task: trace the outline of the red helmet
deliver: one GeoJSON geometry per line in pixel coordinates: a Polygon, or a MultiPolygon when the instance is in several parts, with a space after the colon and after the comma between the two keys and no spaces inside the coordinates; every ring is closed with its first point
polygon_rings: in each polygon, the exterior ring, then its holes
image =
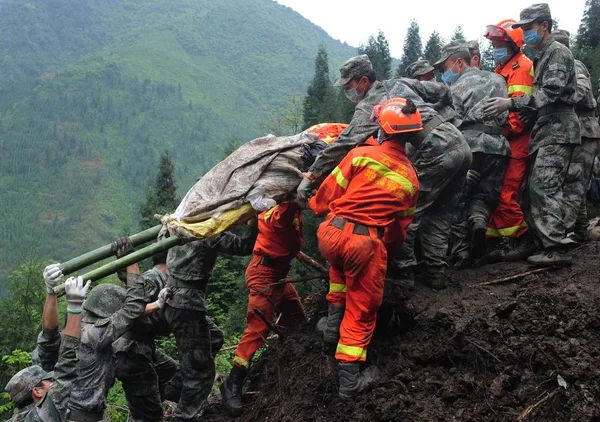
{"type": "Polygon", "coordinates": [[[385,102],[379,109],[375,111],[379,123],[384,132],[389,135],[418,131],[423,129],[421,116],[414,103],[403,98],[392,98],[385,102]],[[408,108],[411,112],[407,111],[408,108]]]}
{"type": "Polygon", "coordinates": [[[518,28],[513,28],[512,25],[518,22],[511,19],[507,19],[500,22],[496,25],[488,25],[486,28],[486,32],[483,36],[490,40],[498,40],[512,42],[519,48],[524,47],[524,40],[523,31],[520,27],[518,28]]]}

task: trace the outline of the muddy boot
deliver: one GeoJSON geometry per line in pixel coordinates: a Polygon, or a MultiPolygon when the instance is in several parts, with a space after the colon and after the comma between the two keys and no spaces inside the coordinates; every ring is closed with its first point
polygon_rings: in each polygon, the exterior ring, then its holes
{"type": "Polygon", "coordinates": [[[487,221],[483,218],[475,217],[471,219],[471,223],[470,256],[474,259],[478,259],[484,256],[486,249],[486,243],[487,221]]]}
{"type": "Polygon", "coordinates": [[[328,316],[320,319],[317,325],[317,331],[323,335],[324,343],[333,344],[337,344],[339,340],[339,330],[345,311],[345,307],[328,304],[328,316]]]}
{"type": "Polygon", "coordinates": [[[503,260],[507,262],[511,262],[523,260],[527,258],[536,252],[537,248],[530,233],[528,231],[518,238],[514,239],[509,249],[504,252],[503,260]]]}
{"type": "Polygon", "coordinates": [[[339,363],[339,385],[340,383],[339,394],[340,398],[345,399],[350,399],[356,396],[367,388],[379,375],[379,371],[376,366],[372,366],[366,369],[361,373],[358,361],[351,363],[339,363]]]}
{"type": "Polygon", "coordinates": [[[433,272],[429,271],[425,271],[417,276],[417,280],[419,283],[435,290],[442,290],[447,288],[447,279],[445,271],[441,271],[433,272]]]}
{"type": "Polygon", "coordinates": [[[527,260],[530,264],[540,267],[564,267],[572,265],[572,256],[570,252],[565,250],[561,248],[554,248],[550,249],[544,249],[541,253],[534,255],[530,256],[527,260]]]}
{"type": "Polygon", "coordinates": [[[393,282],[394,285],[405,289],[412,290],[414,289],[415,283],[414,269],[411,266],[406,268],[393,270],[393,271],[389,270],[386,278],[386,282],[393,282]]]}
{"type": "Polygon", "coordinates": [[[248,370],[244,368],[234,365],[227,379],[222,383],[220,390],[222,397],[222,406],[229,415],[233,416],[237,416],[241,415],[243,411],[242,398],[242,391],[243,383],[247,374],[248,370]]]}

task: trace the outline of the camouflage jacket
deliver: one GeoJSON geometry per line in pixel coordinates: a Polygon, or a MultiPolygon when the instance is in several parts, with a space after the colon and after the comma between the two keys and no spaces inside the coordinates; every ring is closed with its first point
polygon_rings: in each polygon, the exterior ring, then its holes
{"type": "Polygon", "coordinates": [[[23,409],[9,421],[14,422],[56,422],[65,420],[71,391],[72,384],[77,377],[77,370],[79,342],[79,338],[63,335],[60,347],[58,360],[54,368],[54,380],[49,391],[39,402],[34,405],[32,404],[23,409]]]}
{"type": "Polygon", "coordinates": [[[337,140],[319,154],[309,170],[318,182],[322,182],[341,161],[352,148],[363,143],[378,131],[379,125],[371,121],[371,117],[374,107],[391,98],[398,97],[410,99],[416,104],[421,114],[424,125],[435,117],[440,117],[431,105],[435,103],[451,105],[452,101],[448,88],[443,84],[433,81],[424,82],[406,78],[374,82],[366,96],[356,107],[352,120],[347,128],[342,132],[337,140]]]}
{"type": "Polygon", "coordinates": [[[576,107],[576,113],[579,119],[581,130],[581,137],[592,138],[600,138],[600,124],[598,119],[596,98],[594,98],[592,85],[589,72],[586,66],[580,60],[575,60],[575,65],[577,84],[575,97],[577,102],[576,107]]]}
{"type": "Polygon", "coordinates": [[[81,342],[79,350],[78,379],[73,383],[69,409],[90,413],[103,413],[105,408],[105,399],[114,382],[114,367],[112,357],[112,344],[133,326],[135,320],[144,312],[146,303],[143,276],[136,274],[128,274],[127,295],[124,305],[109,318],[97,319],[91,315],[84,313],[82,321],[81,342]]]}
{"type": "Polygon", "coordinates": [[[167,266],[170,279],[169,283],[173,285],[172,279],[180,280],[196,288],[176,287],[173,295],[167,302],[172,308],[205,311],[205,291],[211,276],[219,253],[242,256],[251,255],[258,232],[255,227],[239,227],[245,231],[240,235],[227,231],[216,237],[193,241],[169,250],[167,261],[167,266]]]}
{"type": "MultiPolygon", "coordinates": [[[[577,103],[576,93],[577,85],[574,59],[570,50],[550,36],[540,47],[534,60],[534,93],[512,98],[513,105],[510,111],[521,111],[527,108],[537,111],[545,107],[555,105],[573,105],[577,103]]],[[[557,112],[539,116],[532,131],[532,137],[530,141],[530,154],[536,151],[539,147],[554,144],[580,144],[580,127],[578,119],[575,113],[563,112],[557,112]]]]}
{"type": "Polygon", "coordinates": [[[482,125],[497,129],[502,133],[504,127],[508,121],[508,111],[492,119],[485,119],[483,113],[483,105],[487,99],[497,97],[508,98],[506,81],[500,76],[494,73],[477,69],[473,67],[469,67],[461,74],[459,78],[450,88],[454,107],[458,115],[458,119],[462,121],[459,128],[463,133],[465,139],[473,152],[506,156],[510,156],[510,147],[508,141],[503,134],[490,134],[475,129],[470,130],[468,125],[482,125]]]}
{"type": "MultiPolygon", "coordinates": [[[[154,353],[154,341],[155,337],[168,334],[168,328],[162,312],[158,311],[146,316],[136,319],[132,328],[114,342],[112,347],[113,351],[113,356],[120,352],[132,355],[135,354],[144,356],[151,361],[154,353]]],[[[158,268],[154,267],[142,274],[145,283],[146,301],[149,303],[157,300],[159,291],[166,286],[167,275],[158,268]]]]}
{"type": "Polygon", "coordinates": [[[58,359],[61,345],[61,336],[58,327],[51,329],[42,329],[37,338],[37,346],[32,353],[32,364],[41,366],[46,372],[50,372],[54,370],[54,367],[58,359]]]}

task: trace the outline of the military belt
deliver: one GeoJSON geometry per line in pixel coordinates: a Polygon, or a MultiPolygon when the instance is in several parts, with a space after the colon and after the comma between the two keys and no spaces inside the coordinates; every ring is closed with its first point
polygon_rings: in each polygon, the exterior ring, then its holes
{"type": "Polygon", "coordinates": [[[346,224],[353,224],[354,226],[351,233],[366,236],[370,236],[370,229],[375,229],[377,237],[378,238],[384,237],[383,236],[384,229],[379,227],[371,227],[364,225],[356,223],[349,222],[342,218],[334,217],[328,225],[333,226],[341,230],[343,230],[346,224]]]}
{"type": "Polygon", "coordinates": [[[502,127],[483,125],[485,124],[467,124],[460,127],[460,131],[475,131],[485,133],[491,135],[504,135],[504,130],[502,127]]]}
{"type": "Polygon", "coordinates": [[[572,112],[574,111],[574,107],[573,105],[563,104],[553,104],[539,109],[538,113],[538,117],[541,117],[550,114],[557,113],[572,112]]]}
{"type": "Polygon", "coordinates": [[[276,269],[285,269],[289,270],[290,264],[290,259],[288,258],[275,259],[267,256],[261,256],[260,258],[259,265],[261,265],[276,269]]]}
{"type": "Polygon", "coordinates": [[[595,109],[576,109],[575,111],[578,117],[597,117],[597,114],[595,109]]]}
{"type": "Polygon", "coordinates": [[[196,280],[192,282],[188,282],[183,280],[172,277],[169,277],[167,281],[167,286],[177,288],[183,288],[199,290],[205,290],[206,286],[206,282],[203,280],[196,280]]]}
{"type": "Polygon", "coordinates": [[[422,130],[413,133],[411,143],[415,146],[420,145],[425,138],[435,129],[443,123],[445,122],[437,116],[435,116],[428,122],[424,125],[422,130]]]}
{"type": "Polygon", "coordinates": [[[85,422],[97,422],[103,420],[103,413],[98,413],[84,412],[76,410],[70,410],[67,419],[68,421],[85,422]]]}

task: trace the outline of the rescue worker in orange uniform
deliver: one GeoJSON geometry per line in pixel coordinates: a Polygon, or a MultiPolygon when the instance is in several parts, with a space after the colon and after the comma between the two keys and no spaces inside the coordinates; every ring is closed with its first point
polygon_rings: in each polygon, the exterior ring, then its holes
{"type": "MultiPolygon", "coordinates": [[[[509,142],[511,153],[509,163],[506,170],[497,208],[491,216],[488,225],[487,234],[489,238],[508,238],[507,248],[495,249],[489,256],[489,260],[517,260],[525,258],[531,254],[535,247],[531,238],[527,233],[528,229],[519,202],[519,191],[526,174],[529,153],[530,127],[519,118],[518,112],[509,112],[508,124],[505,130],[505,135],[509,142]]],[[[495,72],[504,77],[507,83],[509,97],[520,96],[533,93],[533,81],[534,75],[533,62],[519,49],[524,46],[523,29],[511,27],[516,21],[509,19],[500,22],[496,25],[489,25],[484,36],[492,42],[494,59],[497,65],[495,72]]]]}
{"type": "Polygon", "coordinates": [[[317,232],[320,252],[330,264],[330,291],[327,297],[329,303],[328,316],[322,328],[325,337],[339,338],[335,356],[339,364],[340,398],[351,398],[362,392],[373,378],[376,367],[360,372],[360,363],[366,360],[367,348],[371,340],[375,326],[377,312],[382,302],[387,264],[386,243],[396,243],[404,238],[415,211],[419,188],[417,175],[405,153],[405,143],[412,141],[412,135],[423,129],[420,113],[413,102],[394,97],[375,109],[374,114],[381,127],[379,134],[380,144],[373,146],[360,146],[352,149],[325,180],[315,195],[309,201],[310,208],[318,214],[330,213],[317,232]]]}
{"type": "Polygon", "coordinates": [[[301,210],[294,202],[285,201],[258,215],[258,236],[254,247],[252,259],[246,271],[246,283],[249,290],[249,300],[246,318],[247,326],[237,347],[232,370],[226,380],[221,386],[223,406],[233,417],[242,414],[242,387],[253,355],[264,343],[270,328],[259,315],[259,311],[268,321],[272,320],[275,312],[281,314],[280,326],[290,328],[307,318],[299,296],[292,284],[276,284],[287,276],[292,260],[302,248],[303,239],[301,210]]]}

